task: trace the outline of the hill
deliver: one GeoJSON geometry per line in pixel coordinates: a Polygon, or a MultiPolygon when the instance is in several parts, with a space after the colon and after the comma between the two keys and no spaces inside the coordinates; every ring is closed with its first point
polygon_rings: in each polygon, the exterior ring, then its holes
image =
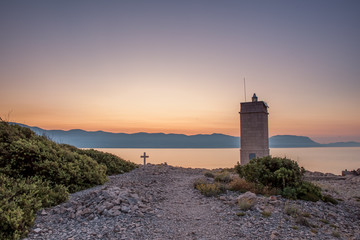
{"type": "MultiPolygon", "coordinates": [[[[102,131],[86,131],[79,129],[75,129],[67,131],[61,130],[46,130],[36,127],[30,127],[26,125],[17,123],[12,123],[29,128],[40,135],[44,135],[58,143],[66,143],[81,148],[240,148],[240,139],[241,138],[217,133],[211,134],[186,135],[181,134],[147,133],[143,132],[131,134],[106,132],[102,131]]],[[[326,144],[321,144],[316,142],[305,136],[285,135],[277,135],[269,138],[269,144],[270,148],[288,148],[311,147],[360,147],[360,143],[356,142],[342,142],[326,144]]]]}

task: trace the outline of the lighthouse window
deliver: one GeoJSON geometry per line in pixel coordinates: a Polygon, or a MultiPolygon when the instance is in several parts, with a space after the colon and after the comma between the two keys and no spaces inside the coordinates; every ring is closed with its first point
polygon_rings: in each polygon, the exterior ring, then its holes
{"type": "Polygon", "coordinates": [[[249,156],[249,160],[252,160],[250,159],[256,158],[256,154],[254,153],[250,153],[249,156]]]}

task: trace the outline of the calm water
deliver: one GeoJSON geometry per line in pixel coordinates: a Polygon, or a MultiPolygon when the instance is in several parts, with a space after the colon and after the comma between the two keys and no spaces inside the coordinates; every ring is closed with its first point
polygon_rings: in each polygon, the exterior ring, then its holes
{"type": "MultiPolygon", "coordinates": [[[[147,158],[148,163],[158,164],[166,162],[170,165],[177,166],[197,168],[209,168],[207,169],[233,167],[239,160],[240,153],[238,149],[134,149],[112,148],[99,148],[98,150],[115,154],[127,160],[137,163],[142,164],[144,160],[140,157],[144,152],[151,157],[147,158]]],[[[351,170],[360,168],[360,147],[353,147],[349,148],[276,148],[270,149],[271,156],[286,157],[296,161],[307,170],[314,171],[327,172],[337,174],[341,174],[341,171],[345,169],[351,170]]]]}

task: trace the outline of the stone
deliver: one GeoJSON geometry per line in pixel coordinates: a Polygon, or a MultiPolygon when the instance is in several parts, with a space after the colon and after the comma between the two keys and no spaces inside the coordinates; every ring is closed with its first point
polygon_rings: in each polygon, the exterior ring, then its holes
{"type": "Polygon", "coordinates": [[[124,205],[124,206],[121,207],[121,211],[125,213],[129,213],[130,212],[130,208],[129,207],[124,205]]]}
{"type": "Polygon", "coordinates": [[[273,231],[270,236],[270,239],[274,240],[272,239],[278,239],[279,237],[279,233],[277,231],[273,231]]]}
{"type": "Polygon", "coordinates": [[[277,197],[275,196],[270,196],[269,199],[271,201],[276,201],[277,199],[277,197]]]}
{"type": "Polygon", "coordinates": [[[40,228],[35,228],[33,231],[36,233],[39,233],[43,230],[40,228]]]}
{"type": "Polygon", "coordinates": [[[253,193],[249,191],[247,192],[245,192],[245,193],[238,196],[237,199],[238,201],[242,199],[245,199],[250,200],[254,202],[256,202],[257,198],[256,194],[253,193]]]}

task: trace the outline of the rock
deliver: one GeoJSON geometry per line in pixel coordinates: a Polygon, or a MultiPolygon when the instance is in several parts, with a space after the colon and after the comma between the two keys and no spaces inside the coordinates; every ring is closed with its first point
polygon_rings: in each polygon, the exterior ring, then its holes
{"type": "Polygon", "coordinates": [[[36,233],[39,233],[43,230],[40,228],[35,228],[33,231],[36,233]]]}
{"type": "Polygon", "coordinates": [[[130,212],[130,208],[127,206],[123,205],[121,208],[121,211],[125,213],[126,213],[130,212]]]}
{"type": "Polygon", "coordinates": [[[220,196],[219,199],[223,201],[226,201],[228,199],[224,196],[220,196]]]}
{"type": "Polygon", "coordinates": [[[237,201],[244,199],[248,200],[255,203],[257,201],[257,197],[256,194],[253,193],[249,191],[248,192],[244,192],[246,193],[240,195],[237,197],[237,201]]]}
{"type": "Polygon", "coordinates": [[[277,199],[277,197],[275,196],[270,196],[269,199],[271,201],[276,201],[277,199]]]}
{"type": "Polygon", "coordinates": [[[278,239],[279,233],[277,231],[273,231],[270,236],[270,239],[278,239]]]}
{"type": "Polygon", "coordinates": [[[47,215],[47,211],[46,213],[45,209],[42,209],[41,213],[39,214],[43,215],[47,215]]]}
{"type": "Polygon", "coordinates": [[[103,203],[104,207],[108,210],[110,209],[115,205],[113,203],[109,202],[105,202],[103,203]]]}

